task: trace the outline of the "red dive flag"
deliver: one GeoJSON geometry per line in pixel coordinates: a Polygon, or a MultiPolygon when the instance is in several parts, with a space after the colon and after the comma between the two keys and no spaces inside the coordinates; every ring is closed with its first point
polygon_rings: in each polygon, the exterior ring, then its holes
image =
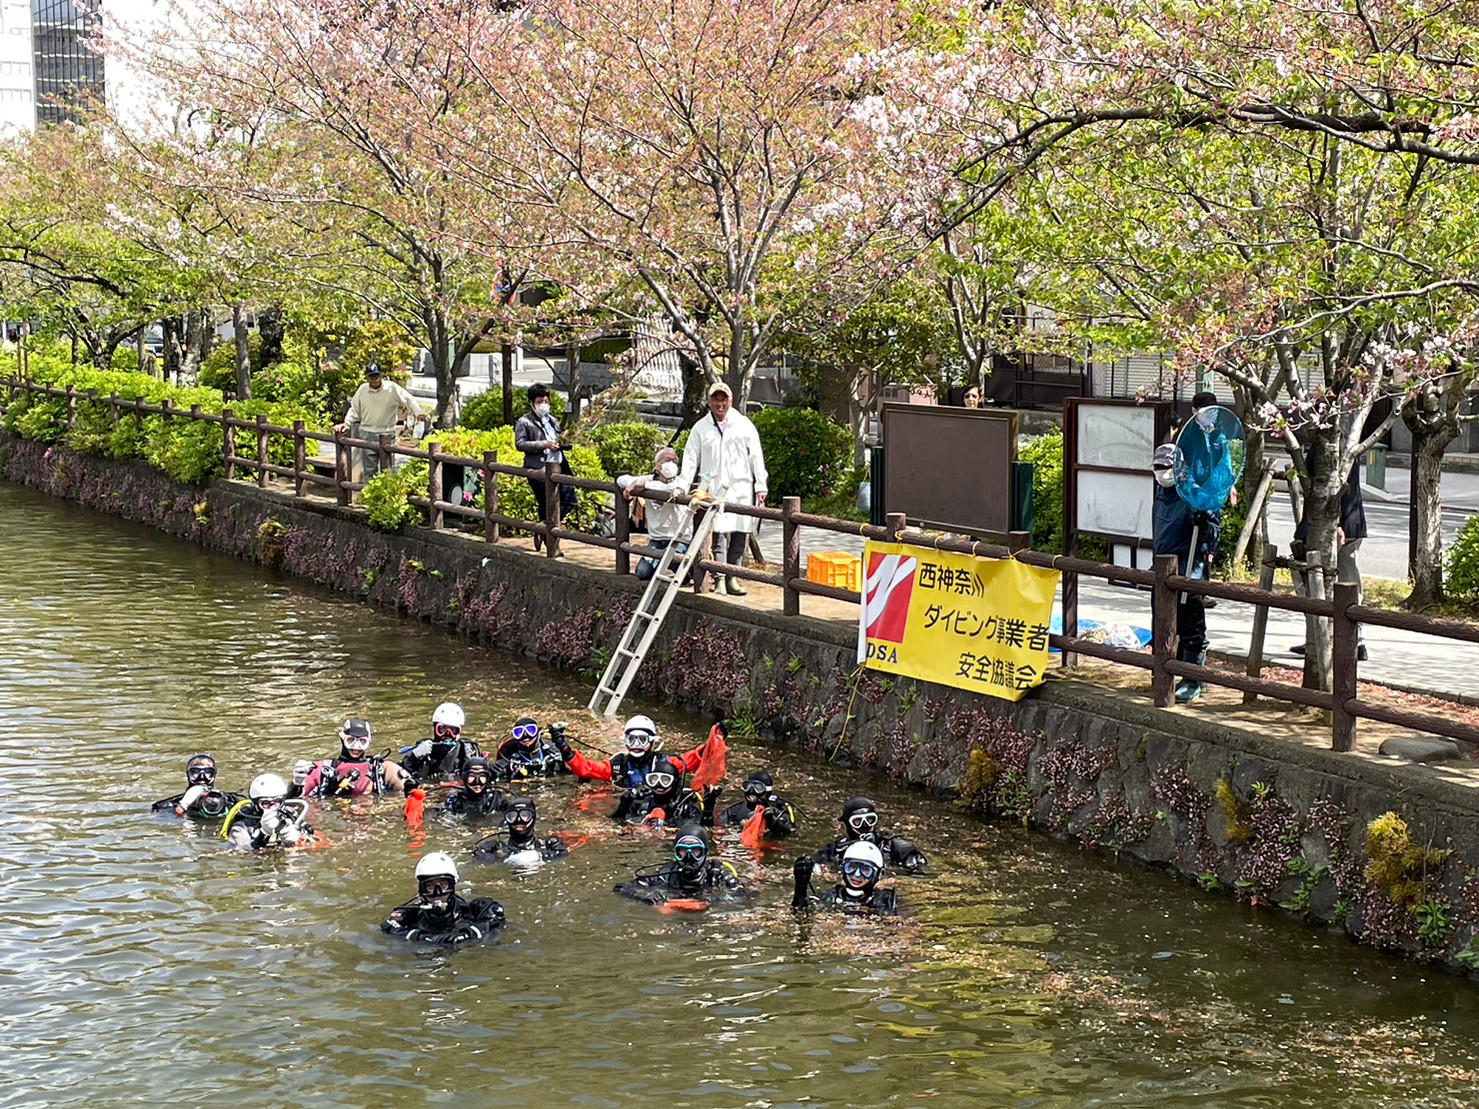
{"type": "Polygon", "coordinates": [[[722,724],[716,722],[711,729],[706,743],[700,753],[700,764],[691,782],[691,788],[696,792],[701,792],[711,786],[718,784],[726,774],[727,747],[722,724]]]}
{"type": "Polygon", "coordinates": [[[740,836],[740,842],[743,847],[754,849],[761,847],[761,842],[765,829],[764,820],[765,806],[757,806],[753,814],[743,825],[740,836]]]}
{"type": "Polygon", "coordinates": [[[425,790],[420,788],[414,788],[406,797],[404,808],[404,818],[408,827],[420,827],[423,821],[424,811],[425,790]]]}

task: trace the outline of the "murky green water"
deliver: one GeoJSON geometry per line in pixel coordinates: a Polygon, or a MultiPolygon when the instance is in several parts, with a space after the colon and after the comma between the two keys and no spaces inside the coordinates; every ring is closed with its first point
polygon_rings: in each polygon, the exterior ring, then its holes
{"type": "MultiPolygon", "coordinates": [[[[467,829],[431,819],[421,842],[406,830],[395,805],[321,814],[328,849],[268,858],[230,852],[210,833],[146,815],[149,801],[180,791],[185,756],[214,750],[227,788],[243,788],[251,774],[334,752],[336,723],[349,712],[370,716],[385,742],[420,738],[437,700],[461,699],[473,730],[504,726],[526,709],[583,723],[587,687],[562,676],[12,487],[0,487],[0,1046],[6,1062],[0,1107],[160,1104],[258,1106],[1093,1106],[1469,1105],[1478,1019],[1474,986],[1182,887],[1159,875],[965,817],[936,801],[769,749],[738,750],[735,770],[765,762],[810,815],[803,842],[820,845],[844,796],[866,789],[935,860],[935,878],[904,882],[913,915],[903,922],[794,922],[786,908],[786,854],[758,863],[731,847],[762,891],[751,908],[667,917],[612,895],[611,884],[664,851],[652,833],[616,830],[573,804],[597,791],[567,781],[541,789],[541,825],[593,834],[569,859],[524,878],[467,861],[471,893],[502,900],[510,923],[500,942],[453,951],[425,950],[381,937],[377,922],[413,890],[412,860],[432,847],[465,854],[467,829]]],[[[674,744],[701,738],[698,722],[651,708],[674,744]]]]}

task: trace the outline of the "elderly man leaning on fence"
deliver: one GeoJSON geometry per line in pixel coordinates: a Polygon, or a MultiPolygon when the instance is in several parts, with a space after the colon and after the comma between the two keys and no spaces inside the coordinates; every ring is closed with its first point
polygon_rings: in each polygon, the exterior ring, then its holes
{"type": "MultiPolygon", "coordinates": [[[[676,541],[679,555],[687,550],[687,541],[692,531],[692,516],[687,506],[674,504],[670,501],[640,500],[635,502],[644,512],[650,546],[662,551],[676,541]]],[[[625,500],[632,501],[639,492],[659,493],[677,493],[685,491],[678,481],[679,469],[677,452],[670,447],[664,447],[655,452],[653,474],[648,476],[620,475],[616,480],[625,500]]],[[[636,567],[635,576],[641,580],[650,580],[657,569],[657,560],[643,557],[636,567]]]]}
{"type": "MultiPolygon", "coordinates": [[[[699,420],[692,429],[684,449],[679,484],[686,491],[697,479],[701,490],[732,505],[764,505],[768,489],[768,477],[757,429],[743,414],[732,409],[732,393],[729,386],[720,381],[711,386],[708,396],[709,414],[699,420]]],[[[714,526],[716,560],[736,567],[741,564],[748,536],[758,530],[759,519],[721,511],[714,526]]],[[[728,576],[725,589],[733,596],[747,593],[737,577],[728,576]]]]}
{"type": "MultiPolygon", "coordinates": [[[[358,437],[376,440],[380,435],[395,434],[398,417],[414,420],[423,414],[410,393],[395,382],[385,380],[380,365],[372,363],[365,370],[366,382],[356,391],[350,400],[345,420],[336,427],[341,433],[348,427],[358,425],[358,437]]],[[[379,472],[379,454],[377,450],[360,448],[364,482],[368,481],[379,472]]]]}

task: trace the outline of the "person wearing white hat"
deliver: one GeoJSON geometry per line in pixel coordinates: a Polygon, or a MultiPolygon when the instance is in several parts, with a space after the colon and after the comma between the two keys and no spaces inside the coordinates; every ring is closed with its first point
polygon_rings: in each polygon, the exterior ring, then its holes
{"type": "MultiPolygon", "coordinates": [[[[768,477],[759,436],[751,420],[732,407],[733,395],[729,386],[720,380],[710,387],[708,395],[709,413],[693,425],[684,449],[677,485],[686,491],[697,481],[701,489],[728,504],[764,506],[768,490],[768,477]]],[[[759,519],[721,511],[713,526],[715,559],[731,566],[740,566],[749,536],[758,530],[759,519]]],[[[726,576],[726,592],[739,597],[747,592],[737,577],[726,576]]]]}

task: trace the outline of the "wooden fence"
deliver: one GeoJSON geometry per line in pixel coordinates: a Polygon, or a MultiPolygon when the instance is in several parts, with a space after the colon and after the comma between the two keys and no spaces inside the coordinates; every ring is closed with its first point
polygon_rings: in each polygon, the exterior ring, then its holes
{"type": "MultiPolygon", "coordinates": [[[[1242,690],[1247,701],[1261,697],[1323,710],[1329,717],[1333,750],[1353,750],[1357,721],[1362,718],[1479,744],[1479,727],[1442,716],[1400,709],[1359,698],[1357,684],[1358,624],[1386,627],[1479,644],[1479,625],[1373,608],[1358,604],[1355,584],[1336,583],[1328,600],[1281,594],[1259,586],[1194,579],[1178,574],[1176,556],[1157,556],[1150,571],[1028,550],[1026,533],[994,535],[993,542],[960,541],[906,531],[903,514],[891,514],[882,527],[802,513],[799,498],[785,497],[780,507],[727,506],[727,511],[781,524],[784,554],[779,572],[734,567],[702,557],[694,564],[702,570],[775,586],[782,590],[784,614],[800,615],[802,596],[812,595],[859,603],[859,592],[807,580],[801,561],[803,528],[993,558],[1015,557],[1025,563],[1112,582],[1149,588],[1153,598],[1151,651],[1113,647],[1078,636],[1052,634],[1050,641],[1068,661],[1077,654],[1150,671],[1155,705],[1171,707],[1177,677],[1242,690]],[[1174,649],[1177,597],[1184,593],[1331,619],[1334,651],[1331,692],[1264,679],[1256,654],[1246,674],[1177,660],[1174,649]]],[[[151,415],[209,422],[223,427],[223,469],[228,480],[247,470],[264,489],[273,476],[291,481],[296,497],[312,487],[332,490],[338,504],[347,506],[363,484],[352,480],[351,449],[377,452],[383,470],[399,456],[428,462],[427,495],[410,497],[411,503],[425,510],[432,530],[446,529],[448,518],[479,521],[485,542],[498,543],[502,527],[541,535],[547,557],[556,558],[564,540],[612,550],[617,574],[630,573],[632,557],[660,557],[660,551],[633,540],[629,508],[616,485],[564,475],[554,463],[533,471],[500,462],[496,451],[475,459],[444,454],[434,440],[424,449],[402,446],[387,434],[371,440],[309,430],[300,419],[290,427],[236,418],[228,407],[219,415],[133,400],[9,379],[5,384],[8,399],[22,392],[65,398],[65,424],[73,425],[78,399],[108,406],[112,422],[151,415]],[[529,479],[614,494],[615,533],[613,538],[560,527],[558,495],[546,496],[546,519],[524,520],[499,512],[499,479],[529,479]],[[478,470],[484,482],[486,504],[480,509],[445,500],[443,478],[447,465],[478,470]],[[293,466],[272,464],[269,449],[272,436],[292,437],[293,466]],[[319,472],[316,445],[332,445],[332,472],[319,472]],[[238,454],[237,432],[247,432],[253,451],[238,454]]],[[[644,500],[690,503],[688,496],[641,493],[644,500]]]]}

